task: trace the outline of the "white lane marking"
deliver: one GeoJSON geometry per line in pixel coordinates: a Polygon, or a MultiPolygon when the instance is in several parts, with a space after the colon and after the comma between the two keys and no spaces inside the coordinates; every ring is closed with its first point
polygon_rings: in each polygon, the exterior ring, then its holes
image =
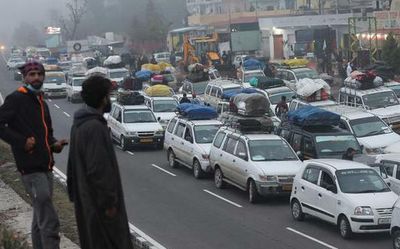
{"type": "Polygon", "coordinates": [[[172,176],[176,176],[176,175],[158,166],[154,164],[152,164],[152,166],[168,174],[172,176]]]}
{"type": "Polygon", "coordinates": [[[60,107],[56,104],[53,105],[58,109],[60,109],[60,107]]]}
{"type": "Polygon", "coordinates": [[[133,152],[129,151],[127,151],[127,153],[133,156],[135,154],[133,152]]]}
{"type": "Polygon", "coordinates": [[[155,248],[160,249],[165,249],[167,248],[163,246],[146,234],[138,228],[132,224],[130,223],[129,222],[129,227],[132,234],[134,232],[144,238],[154,246],[155,248]]]}
{"type": "Polygon", "coordinates": [[[47,100],[50,102],[52,102],[52,100],[50,99],[47,100]]]}
{"type": "MultiPolygon", "coordinates": [[[[134,232],[144,238],[154,246],[158,249],[166,249],[166,248],[153,239],[131,223],[129,223],[129,226],[131,233],[134,232]]],[[[53,166],[53,170],[60,176],[65,183],[67,177],[66,176],[66,175],[57,168],[53,166]]]]}
{"type": "Polygon", "coordinates": [[[234,202],[229,200],[214,193],[205,189],[203,189],[203,191],[220,199],[232,205],[237,207],[242,208],[242,206],[234,202]]]}
{"type": "Polygon", "coordinates": [[[68,117],[70,117],[70,115],[66,112],[62,112],[68,117]]]}
{"type": "Polygon", "coordinates": [[[318,243],[328,248],[333,249],[338,249],[338,248],[326,243],[315,238],[298,231],[292,228],[288,227],[286,227],[286,229],[295,233],[306,238],[318,243]]]}

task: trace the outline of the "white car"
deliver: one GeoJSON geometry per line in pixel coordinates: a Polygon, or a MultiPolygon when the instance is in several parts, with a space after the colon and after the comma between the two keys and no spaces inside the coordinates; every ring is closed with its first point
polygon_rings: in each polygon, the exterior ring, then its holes
{"type": "Polygon", "coordinates": [[[235,81],[231,80],[221,79],[217,79],[209,82],[206,88],[203,96],[205,105],[211,106],[216,108],[217,107],[219,102],[223,101],[223,94],[228,91],[240,91],[243,87],[235,81]]]}
{"type": "Polygon", "coordinates": [[[349,107],[347,106],[338,105],[336,106],[326,106],[321,108],[341,115],[340,127],[349,131],[354,134],[359,143],[364,147],[364,152],[368,154],[378,154],[387,153],[386,148],[396,143],[400,143],[400,135],[392,131],[390,127],[377,116],[360,108],[349,107]]]}
{"type": "Polygon", "coordinates": [[[164,141],[164,131],[162,127],[156,119],[152,111],[146,105],[129,105],[125,106],[115,102],[112,104],[112,108],[106,119],[109,129],[111,137],[118,142],[122,150],[125,150],[133,146],[148,145],[154,145],[157,149],[162,149],[164,141]]]}
{"type": "Polygon", "coordinates": [[[302,163],[288,143],[282,138],[276,135],[262,133],[256,134],[254,132],[250,134],[226,127],[221,127],[214,139],[210,152],[210,164],[214,171],[214,182],[217,188],[223,188],[226,183],[233,185],[244,191],[248,192],[249,202],[255,203],[259,200],[261,196],[269,196],[274,195],[289,194],[292,188],[293,179],[296,174],[302,165],[302,163]]]}
{"type": "Polygon", "coordinates": [[[67,101],[69,101],[72,103],[74,103],[82,100],[81,96],[82,86],[83,81],[86,79],[85,77],[81,76],[77,77],[75,76],[73,77],[69,77],[67,81],[66,92],[67,90],[67,101]]]}
{"type": "Polygon", "coordinates": [[[311,215],[337,225],[341,236],[345,239],[351,238],[353,233],[364,233],[387,232],[389,231],[391,221],[393,206],[398,197],[387,185],[378,173],[372,168],[360,163],[346,160],[332,159],[318,159],[307,161],[295,177],[290,200],[292,217],[296,220],[301,221],[305,218],[305,214],[311,215]]]}
{"type": "Polygon", "coordinates": [[[122,86],[123,81],[125,77],[129,76],[129,71],[125,68],[118,68],[114,69],[108,69],[108,75],[111,81],[113,82],[120,87],[122,86]]]}
{"type": "Polygon", "coordinates": [[[383,154],[379,155],[376,155],[375,159],[375,163],[380,164],[382,165],[387,176],[390,187],[392,191],[399,195],[400,195],[400,154],[383,154]]]}
{"type": "Polygon", "coordinates": [[[250,81],[253,77],[265,77],[263,70],[259,69],[257,70],[251,70],[243,71],[241,81],[243,83],[249,83],[250,81]]]}
{"type": "Polygon", "coordinates": [[[8,60],[7,65],[8,69],[18,69],[18,67],[22,66],[26,63],[25,62],[22,58],[17,57],[13,57],[8,60]]]}
{"type": "Polygon", "coordinates": [[[390,231],[392,237],[393,249],[400,249],[400,201],[398,200],[397,200],[393,208],[392,220],[391,224],[390,231]]]}
{"type": "Polygon", "coordinates": [[[3,105],[4,101],[2,94],[0,92],[0,106],[3,105]]]}
{"type": "Polygon", "coordinates": [[[64,72],[60,71],[50,71],[46,73],[44,81],[43,86],[44,93],[46,97],[66,97],[67,94],[66,89],[66,77],[64,72]]]}
{"type": "Polygon", "coordinates": [[[147,105],[153,112],[157,119],[160,123],[164,129],[165,129],[168,124],[170,120],[176,116],[176,110],[179,103],[177,101],[174,97],[153,97],[145,96],[145,105],[147,105]]]}
{"type": "Polygon", "coordinates": [[[275,112],[275,108],[277,105],[281,100],[282,96],[284,96],[286,97],[286,101],[289,107],[289,105],[295,95],[296,97],[296,93],[289,88],[285,86],[281,86],[263,90],[267,93],[267,96],[271,104],[270,107],[274,114],[276,114],[275,112]]]}
{"type": "Polygon", "coordinates": [[[157,63],[164,62],[170,63],[170,57],[171,53],[169,52],[161,52],[159,53],[154,53],[153,55],[157,63]]]}
{"type": "Polygon", "coordinates": [[[170,121],[165,133],[164,147],[167,151],[168,159],[170,167],[175,167],[179,164],[183,165],[193,170],[194,177],[198,179],[204,176],[206,172],[211,172],[209,160],[210,147],[215,135],[222,123],[216,120],[190,120],[183,118],[176,117],[170,121]]]}

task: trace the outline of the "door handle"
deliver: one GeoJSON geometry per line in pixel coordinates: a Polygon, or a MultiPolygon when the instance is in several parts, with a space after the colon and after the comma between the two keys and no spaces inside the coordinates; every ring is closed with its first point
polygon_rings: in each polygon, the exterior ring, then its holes
{"type": "Polygon", "coordinates": [[[184,142],[181,142],[181,145],[184,145],[184,142]]]}
{"type": "Polygon", "coordinates": [[[222,157],[222,154],[220,154],[220,157],[222,157]]]}
{"type": "Polygon", "coordinates": [[[301,186],[301,189],[304,190],[305,190],[304,186],[301,186]]]}
{"type": "Polygon", "coordinates": [[[174,140],[173,136],[171,139],[172,140],[174,140]]]}
{"type": "Polygon", "coordinates": [[[322,197],[322,194],[320,193],[317,195],[320,197],[322,197]]]}
{"type": "Polygon", "coordinates": [[[233,158],[233,162],[236,162],[235,158],[234,160],[233,158]]]}

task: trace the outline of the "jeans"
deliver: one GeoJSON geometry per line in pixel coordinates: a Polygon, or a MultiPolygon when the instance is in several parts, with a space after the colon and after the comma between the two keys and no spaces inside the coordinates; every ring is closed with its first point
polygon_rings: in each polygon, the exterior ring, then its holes
{"type": "Polygon", "coordinates": [[[32,230],[31,234],[32,238],[33,249],[59,249],[60,240],[59,233],[60,226],[58,216],[52,202],[53,186],[53,174],[50,172],[39,172],[25,175],[22,175],[22,180],[29,195],[32,201],[33,209],[32,230]]]}

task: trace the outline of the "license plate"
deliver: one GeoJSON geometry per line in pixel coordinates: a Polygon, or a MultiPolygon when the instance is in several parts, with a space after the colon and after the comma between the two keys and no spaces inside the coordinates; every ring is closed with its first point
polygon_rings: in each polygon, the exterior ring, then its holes
{"type": "Polygon", "coordinates": [[[378,219],[378,224],[390,224],[391,222],[391,218],[382,218],[378,219]]]}
{"type": "Polygon", "coordinates": [[[292,189],[292,185],[283,185],[282,188],[283,191],[291,191],[292,189]]]}
{"type": "Polygon", "coordinates": [[[140,142],[143,143],[149,143],[153,142],[153,139],[149,138],[151,139],[140,139],[140,142]]]}

